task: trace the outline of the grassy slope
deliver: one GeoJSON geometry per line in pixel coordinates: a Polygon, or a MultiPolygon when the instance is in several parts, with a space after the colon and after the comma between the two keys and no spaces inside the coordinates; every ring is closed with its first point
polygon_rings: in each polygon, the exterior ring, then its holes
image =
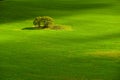
{"type": "Polygon", "coordinates": [[[1,7],[0,18],[0,80],[119,80],[120,59],[120,32],[119,34],[120,26],[119,1],[112,0],[106,1],[108,0],[93,1],[95,0],[80,0],[82,1],[76,0],[50,0],[52,1],[46,0],[42,1],[42,0],[7,0],[0,2],[0,9],[1,7]],[[39,15],[46,15],[51,16],[56,19],[56,24],[63,24],[72,26],[74,30],[72,31],[46,31],[20,30],[26,27],[31,27],[32,25],[33,18],[39,15]]]}

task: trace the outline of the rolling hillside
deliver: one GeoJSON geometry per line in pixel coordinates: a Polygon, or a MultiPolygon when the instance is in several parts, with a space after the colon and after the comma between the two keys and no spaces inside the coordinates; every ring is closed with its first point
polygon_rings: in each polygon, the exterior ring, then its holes
{"type": "Polygon", "coordinates": [[[0,2],[0,80],[120,80],[119,74],[120,74],[120,0],[98,0],[100,1],[94,0],[4,0],[0,2]],[[72,26],[73,30],[72,31],[48,30],[22,30],[25,28],[33,26],[33,21],[36,16],[50,16],[54,18],[56,24],[72,26]]]}

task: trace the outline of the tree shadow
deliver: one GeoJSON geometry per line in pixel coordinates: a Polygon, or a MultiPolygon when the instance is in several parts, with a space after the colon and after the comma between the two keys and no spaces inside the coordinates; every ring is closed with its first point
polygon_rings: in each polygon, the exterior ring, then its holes
{"type": "Polygon", "coordinates": [[[79,1],[74,1],[74,3],[67,1],[68,2],[63,2],[59,0],[58,1],[54,0],[50,1],[47,0],[43,1],[44,0],[36,1],[38,0],[34,1],[14,1],[4,0],[6,1],[1,1],[0,4],[1,11],[0,14],[1,15],[0,18],[0,23],[5,23],[24,20],[28,19],[32,19],[36,17],[37,16],[45,16],[45,15],[57,18],[58,17],[68,16],[72,15],[77,14],[77,11],[81,11],[81,12],[85,10],[96,9],[101,8],[105,8],[113,6],[112,4],[108,3],[85,3],[83,4],[79,1]]]}
{"type": "Polygon", "coordinates": [[[34,27],[27,27],[25,28],[21,29],[23,30],[40,30],[40,28],[34,27]]]}

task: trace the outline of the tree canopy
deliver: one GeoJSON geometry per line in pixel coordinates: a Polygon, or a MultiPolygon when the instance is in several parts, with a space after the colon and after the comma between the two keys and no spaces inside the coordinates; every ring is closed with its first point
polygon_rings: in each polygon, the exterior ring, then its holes
{"type": "Polygon", "coordinates": [[[48,16],[41,16],[43,17],[40,16],[38,17],[36,17],[33,22],[34,25],[39,28],[48,28],[54,24],[54,22],[53,18],[52,18],[48,16]]]}

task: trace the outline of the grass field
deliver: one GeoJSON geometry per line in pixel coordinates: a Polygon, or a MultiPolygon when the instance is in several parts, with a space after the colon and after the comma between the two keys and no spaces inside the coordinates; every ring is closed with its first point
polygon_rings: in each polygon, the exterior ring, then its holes
{"type": "Polygon", "coordinates": [[[120,0],[4,0],[0,2],[0,80],[120,80],[120,36],[120,0]],[[36,16],[45,16],[52,16],[55,20],[55,23],[70,26],[74,29],[72,31],[40,30],[21,30],[24,28],[31,27],[33,26],[32,22],[36,16]]]}

